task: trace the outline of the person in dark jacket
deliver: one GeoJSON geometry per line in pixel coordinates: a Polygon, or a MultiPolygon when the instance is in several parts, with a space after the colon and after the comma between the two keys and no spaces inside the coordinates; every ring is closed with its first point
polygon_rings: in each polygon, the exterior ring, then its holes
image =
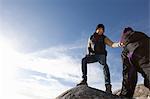
{"type": "Polygon", "coordinates": [[[115,43],[111,41],[108,37],[104,35],[105,28],[103,24],[98,24],[96,28],[96,31],[91,36],[88,41],[87,51],[87,55],[82,59],[82,78],[83,78],[81,82],[78,84],[76,85],[87,85],[87,64],[90,63],[98,62],[103,66],[103,70],[105,79],[105,83],[106,91],[107,92],[111,93],[112,92],[111,90],[111,86],[110,75],[109,68],[106,61],[107,52],[106,49],[106,44],[111,47],[116,48],[114,47],[119,47],[120,43],[115,43]]]}
{"type": "Polygon", "coordinates": [[[121,41],[121,44],[123,44],[123,50],[121,56],[122,56],[123,68],[123,76],[122,87],[121,91],[120,96],[124,96],[130,98],[132,98],[134,93],[135,88],[137,83],[137,73],[140,72],[144,79],[144,83],[145,87],[149,88],[150,90],[150,39],[145,33],[137,31],[135,31],[130,27],[128,27],[124,29],[121,41]]]}

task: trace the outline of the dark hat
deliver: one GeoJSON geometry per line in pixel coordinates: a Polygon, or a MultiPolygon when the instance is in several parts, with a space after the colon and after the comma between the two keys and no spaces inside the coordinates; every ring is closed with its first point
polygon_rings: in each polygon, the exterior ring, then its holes
{"type": "Polygon", "coordinates": [[[96,28],[96,30],[99,28],[103,28],[104,32],[105,30],[105,26],[102,24],[98,24],[96,28]]]}
{"type": "Polygon", "coordinates": [[[134,30],[130,27],[126,27],[123,31],[123,33],[125,33],[129,31],[133,32],[134,30]]]}

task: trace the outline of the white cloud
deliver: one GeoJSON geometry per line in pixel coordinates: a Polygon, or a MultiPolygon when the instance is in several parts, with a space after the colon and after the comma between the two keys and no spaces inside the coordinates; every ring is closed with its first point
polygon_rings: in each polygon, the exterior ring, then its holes
{"type": "MultiPolygon", "coordinates": [[[[66,46],[62,46],[50,48],[39,51],[33,53],[25,54],[17,52],[11,47],[11,43],[9,42],[4,44],[5,39],[3,42],[4,43],[0,43],[1,49],[0,48],[0,53],[2,57],[0,57],[1,61],[0,60],[1,72],[1,81],[0,91],[3,92],[0,96],[3,97],[7,96],[7,98],[6,99],[12,96],[17,97],[22,97],[22,99],[46,99],[53,98],[57,96],[61,93],[72,87],[76,86],[76,84],[80,82],[81,78],[81,59],[74,58],[74,57],[67,54],[68,51],[81,48],[81,46],[73,45],[66,46]],[[7,94],[10,93],[9,97],[5,94],[7,94]],[[24,71],[19,71],[21,70],[26,70],[24,71]],[[16,79],[17,76],[17,81],[16,79]]],[[[94,63],[92,64],[88,64],[88,80],[89,86],[90,86],[103,90],[105,89],[104,82],[104,75],[102,70],[102,66],[98,63],[94,63]]],[[[113,90],[120,88],[121,84],[121,82],[113,82],[113,90]]],[[[115,73],[113,73],[114,75],[115,77],[115,73]]]]}
{"type": "MultiPolygon", "coordinates": [[[[55,97],[64,91],[72,87],[76,86],[76,82],[77,84],[81,79],[81,59],[77,59],[72,57],[73,56],[69,56],[66,52],[70,50],[81,48],[81,46],[77,47],[78,46],[69,46],[55,47],[42,50],[34,53],[26,54],[20,53],[14,50],[12,45],[11,42],[6,43],[5,41],[9,41],[7,40],[1,40],[0,46],[3,48],[0,51],[1,61],[0,61],[2,73],[1,71],[1,93],[3,90],[3,92],[1,96],[2,97],[8,96],[5,94],[10,94],[6,99],[10,97],[22,97],[22,99],[30,99],[28,98],[34,99],[38,99],[37,97],[39,97],[39,99],[44,99],[55,97]],[[27,75],[23,75],[18,71],[18,67],[20,69],[24,69],[28,71],[33,71],[46,74],[46,78],[41,75],[33,74],[32,76],[32,72],[27,75]],[[44,56],[48,56],[49,57],[44,57],[44,56]],[[23,77],[26,76],[28,77],[23,77]],[[17,81],[16,79],[17,76],[17,81]]],[[[97,73],[98,72],[97,67],[93,65],[89,67],[89,74],[88,72],[89,78],[89,84],[97,80],[96,72],[97,73]]],[[[101,75],[99,75],[99,78],[101,78],[101,75]]]]}

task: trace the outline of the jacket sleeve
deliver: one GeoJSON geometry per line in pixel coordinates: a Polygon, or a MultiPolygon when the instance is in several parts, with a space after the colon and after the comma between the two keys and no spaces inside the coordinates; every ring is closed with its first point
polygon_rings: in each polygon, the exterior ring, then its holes
{"type": "Polygon", "coordinates": [[[121,46],[120,42],[114,42],[112,41],[107,37],[106,36],[104,40],[105,44],[106,44],[111,47],[113,48],[120,47],[121,47],[121,46]]]}
{"type": "Polygon", "coordinates": [[[89,37],[87,47],[87,55],[89,55],[91,51],[91,39],[89,37]]]}
{"type": "Polygon", "coordinates": [[[89,54],[94,53],[94,51],[92,49],[92,45],[91,36],[88,40],[87,49],[87,55],[91,55],[89,54]]]}

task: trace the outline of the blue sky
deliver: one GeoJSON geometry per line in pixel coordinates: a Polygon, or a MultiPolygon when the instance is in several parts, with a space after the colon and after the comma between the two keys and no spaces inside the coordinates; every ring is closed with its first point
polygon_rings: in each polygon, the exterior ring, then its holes
{"type": "MultiPolygon", "coordinates": [[[[10,71],[6,67],[10,68],[11,67],[17,68],[17,78],[20,81],[24,81],[24,84],[19,86],[26,86],[19,90],[19,94],[20,93],[31,98],[32,99],[39,97],[44,97],[40,99],[48,99],[45,97],[54,97],[67,89],[74,87],[81,79],[81,73],[80,64],[81,59],[85,56],[86,52],[87,39],[95,30],[96,25],[100,23],[104,24],[106,28],[105,35],[109,37],[112,40],[116,42],[120,40],[120,37],[124,27],[129,26],[133,27],[135,30],[144,32],[150,36],[150,4],[149,0],[0,0],[0,39],[0,43],[3,48],[1,51],[3,61],[1,67],[6,71],[10,71]],[[46,92],[51,94],[45,94],[40,91],[46,92]],[[37,87],[41,87],[38,92],[37,87]],[[34,90],[29,93],[28,90],[34,90]],[[41,96],[37,95],[41,94],[41,96]]],[[[110,68],[111,75],[113,87],[113,91],[114,89],[121,88],[122,74],[121,75],[122,67],[120,54],[121,52],[121,48],[114,49],[107,47],[108,55],[108,64],[110,68]]],[[[97,63],[88,65],[89,85],[103,90],[104,90],[104,79],[99,79],[103,77],[102,67],[97,63]]],[[[4,71],[4,75],[6,74],[4,71]]]]}

